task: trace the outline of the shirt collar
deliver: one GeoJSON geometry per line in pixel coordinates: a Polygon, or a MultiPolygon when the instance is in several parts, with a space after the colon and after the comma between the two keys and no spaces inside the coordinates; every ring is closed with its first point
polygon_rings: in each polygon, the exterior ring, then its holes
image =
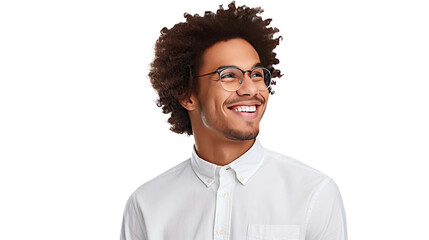
{"type": "Polygon", "coordinates": [[[215,181],[216,175],[216,170],[223,167],[227,168],[229,167],[233,169],[236,173],[237,180],[242,184],[245,185],[258,169],[262,163],[264,152],[264,148],[257,138],[251,148],[238,158],[229,164],[224,166],[217,165],[209,162],[199,157],[195,149],[195,145],[194,143],[191,159],[191,165],[194,171],[201,181],[208,187],[215,181]]]}

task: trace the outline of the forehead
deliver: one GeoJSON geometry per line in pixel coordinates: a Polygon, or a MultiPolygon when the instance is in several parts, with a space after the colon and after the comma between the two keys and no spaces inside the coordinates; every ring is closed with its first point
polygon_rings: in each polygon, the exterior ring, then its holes
{"type": "Polygon", "coordinates": [[[210,47],[205,50],[201,58],[200,73],[216,70],[219,66],[233,65],[243,69],[247,69],[251,68],[254,64],[260,62],[259,55],[250,43],[243,39],[239,38],[235,38],[224,41],[221,41],[216,43],[210,47]]]}

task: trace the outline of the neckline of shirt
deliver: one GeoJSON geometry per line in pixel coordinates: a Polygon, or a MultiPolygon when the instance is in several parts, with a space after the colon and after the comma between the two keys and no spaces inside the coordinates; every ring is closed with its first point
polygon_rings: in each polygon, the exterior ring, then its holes
{"type": "Polygon", "coordinates": [[[197,153],[195,147],[194,143],[192,153],[191,160],[191,164],[192,168],[200,180],[208,187],[215,181],[216,177],[216,169],[222,169],[228,170],[229,168],[233,169],[236,173],[236,178],[241,184],[245,185],[248,181],[256,172],[258,170],[262,163],[264,153],[264,149],[257,137],[254,143],[251,148],[238,158],[228,164],[224,166],[217,165],[207,161],[199,157],[197,153]]]}

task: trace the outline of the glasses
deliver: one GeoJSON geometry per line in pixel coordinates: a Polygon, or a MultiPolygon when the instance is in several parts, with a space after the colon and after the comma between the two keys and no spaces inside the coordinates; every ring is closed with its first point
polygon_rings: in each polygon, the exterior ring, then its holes
{"type": "Polygon", "coordinates": [[[219,79],[223,88],[228,91],[236,91],[242,87],[244,80],[244,74],[248,72],[250,73],[250,77],[254,84],[258,90],[266,90],[270,87],[271,83],[271,75],[270,71],[266,68],[262,67],[257,67],[251,70],[244,71],[239,68],[232,66],[229,67],[221,68],[213,72],[202,75],[196,76],[193,77],[201,77],[209,75],[216,73],[219,75],[219,79]]]}

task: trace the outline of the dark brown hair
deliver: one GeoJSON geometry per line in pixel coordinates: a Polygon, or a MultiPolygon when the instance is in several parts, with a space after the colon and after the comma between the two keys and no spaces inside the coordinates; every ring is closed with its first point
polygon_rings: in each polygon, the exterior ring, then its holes
{"type": "MultiPolygon", "coordinates": [[[[234,0],[226,11],[221,4],[216,13],[207,10],[203,16],[185,13],[186,22],[177,23],[170,29],[164,27],[161,31],[161,35],[156,42],[155,49],[155,57],[151,65],[149,77],[153,87],[157,92],[159,97],[156,103],[165,114],[172,113],[168,121],[171,125],[170,130],[176,133],[192,135],[191,123],[186,109],[177,100],[189,97],[192,92],[197,90],[197,79],[191,76],[198,74],[198,63],[205,49],[220,41],[236,38],[242,38],[250,43],[258,53],[262,64],[270,70],[273,78],[282,76],[279,70],[272,67],[280,62],[273,51],[279,43],[281,36],[273,38],[274,34],[280,31],[276,28],[268,27],[272,19],[263,19],[258,15],[264,11],[260,7],[250,8],[244,5],[236,8],[234,0]]],[[[269,93],[274,94],[270,86],[269,93]]],[[[274,80],[271,85],[276,85],[274,80]]]]}

